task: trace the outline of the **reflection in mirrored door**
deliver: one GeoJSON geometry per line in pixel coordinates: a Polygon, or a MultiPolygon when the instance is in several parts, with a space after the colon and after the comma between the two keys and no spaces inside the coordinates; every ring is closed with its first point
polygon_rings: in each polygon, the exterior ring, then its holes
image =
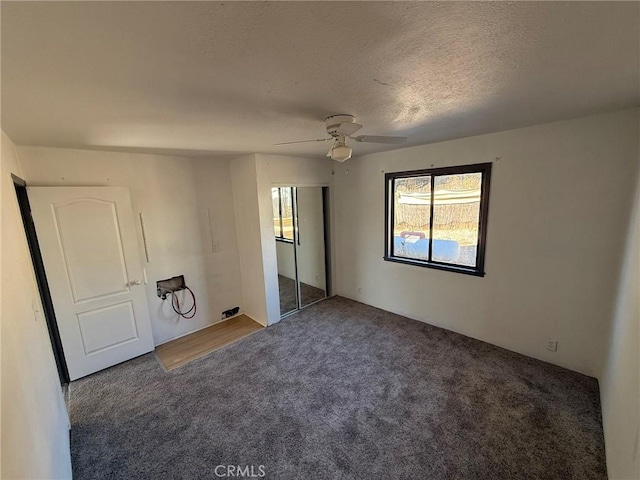
{"type": "Polygon", "coordinates": [[[274,217],[274,229],[276,241],[276,247],[281,316],[287,314],[298,309],[298,294],[295,263],[294,236],[293,188],[272,188],[272,197],[274,217]]]}
{"type": "Polygon", "coordinates": [[[323,299],[327,297],[325,234],[325,208],[323,187],[280,187],[272,189],[272,195],[274,218],[281,316],[285,315],[323,299]]]}
{"type": "Polygon", "coordinates": [[[299,285],[300,307],[306,306],[326,297],[324,226],[324,215],[322,187],[297,187],[296,191],[297,207],[297,231],[296,254],[299,285]]]}

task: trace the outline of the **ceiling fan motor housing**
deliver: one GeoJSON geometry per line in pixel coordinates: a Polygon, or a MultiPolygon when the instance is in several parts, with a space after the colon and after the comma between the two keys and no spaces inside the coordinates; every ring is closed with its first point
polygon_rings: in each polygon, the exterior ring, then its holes
{"type": "Polygon", "coordinates": [[[325,119],[327,133],[333,137],[348,136],[354,133],[362,127],[362,126],[355,123],[355,117],[347,114],[341,114],[339,115],[334,115],[330,116],[325,119]]]}

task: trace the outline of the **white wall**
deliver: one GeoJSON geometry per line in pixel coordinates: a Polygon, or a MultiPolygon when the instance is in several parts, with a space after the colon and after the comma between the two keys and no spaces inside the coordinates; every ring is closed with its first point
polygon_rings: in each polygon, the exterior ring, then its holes
{"type": "Polygon", "coordinates": [[[458,332],[534,357],[594,376],[602,370],[620,263],[637,169],[638,110],[630,110],[359,157],[335,166],[335,179],[338,294],[458,332]],[[486,259],[486,276],[482,278],[384,261],[384,172],[478,163],[493,161],[486,259]],[[547,336],[559,340],[557,353],[545,350],[547,336]]]}
{"type": "Polygon", "coordinates": [[[200,220],[201,248],[204,265],[205,282],[207,289],[201,300],[208,303],[212,322],[221,319],[221,312],[237,306],[244,308],[241,277],[232,189],[230,160],[213,159],[194,159],[194,172],[196,191],[197,207],[200,220]]]}
{"type": "Polygon", "coordinates": [[[2,234],[1,242],[2,271],[1,290],[3,300],[1,306],[1,427],[1,468],[0,477],[8,479],[36,479],[71,478],[68,417],[36,284],[23,226],[11,177],[11,172],[24,179],[13,142],[3,132],[0,158],[2,234]]]}
{"type": "Polygon", "coordinates": [[[600,380],[602,412],[606,446],[608,474],[611,480],[640,478],[640,357],[639,353],[640,325],[640,182],[638,182],[634,212],[631,218],[615,311],[606,363],[600,380]]]}
{"type": "MultiPolygon", "coordinates": [[[[267,302],[265,294],[264,266],[261,239],[262,238],[258,200],[258,186],[256,156],[252,154],[232,160],[231,165],[231,174],[234,208],[236,220],[237,243],[240,259],[240,265],[245,312],[256,321],[264,325],[268,324],[267,302]]],[[[273,225],[271,225],[271,234],[273,238],[273,225]]]]}
{"type": "Polygon", "coordinates": [[[243,307],[238,258],[235,237],[235,224],[230,187],[231,180],[228,160],[195,160],[177,157],[38,147],[17,147],[28,185],[97,185],[123,186],[129,188],[135,219],[141,212],[144,218],[150,256],[149,263],[145,262],[140,225],[137,229],[142,262],[146,270],[148,282],[146,289],[155,345],[160,344],[220,320],[222,311],[235,306],[243,307]],[[186,283],[195,293],[199,301],[197,315],[192,319],[182,319],[175,314],[167,301],[161,301],[156,294],[156,281],[184,273],[186,283]],[[208,218],[211,214],[211,226],[218,251],[213,252],[208,218]]]}
{"type": "Polygon", "coordinates": [[[333,167],[335,162],[327,159],[312,159],[282,156],[256,154],[256,171],[262,252],[264,271],[264,287],[266,294],[266,308],[268,324],[277,323],[280,319],[280,311],[278,289],[276,243],[273,228],[273,210],[271,189],[275,186],[329,186],[331,197],[333,181],[333,167]]]}

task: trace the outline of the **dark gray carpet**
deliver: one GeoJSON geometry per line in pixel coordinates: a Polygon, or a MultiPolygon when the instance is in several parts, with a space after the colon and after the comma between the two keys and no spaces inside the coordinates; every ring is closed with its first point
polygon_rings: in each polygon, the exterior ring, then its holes
{"type": "Polygon", "coordinates": [[[213,471],[216,465],[253,466],[265,465],[266,479],[581,479],[606,479],[604,448],[597,383],[594,379],[456,334],[342,298],[332,298],[303,310],[275,325],[169,373],[162,370],[153,353],[72,383],[70,393],[72,461],[75,479],[206,479],[217,478],[213,471]]]}
{"type": "MultiPolygon", "coordinates": [[[[281,315],[297,309],[296,290],[295,280],[289,278],[278,274],[279,285],[280,305],[281,315]]],[[[302,305],[305,306],[325,298],[325,291],[305,283],[301,281],[301,289],[302,305]]]]}

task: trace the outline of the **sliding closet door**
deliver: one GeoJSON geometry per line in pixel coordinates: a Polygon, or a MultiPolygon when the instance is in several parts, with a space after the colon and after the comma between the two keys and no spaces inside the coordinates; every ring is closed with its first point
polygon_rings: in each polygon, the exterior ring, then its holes
{"type": "Polygon", "coordinates": [[[294,241],[295,234],[294,215],[294,189],[289,187],[272,188],[272,195],[274,218],[274,227],[276,247],[281,317],[298,309],[298,295],[294,241]]]}
{"type": "Polygon", "coordinates": [[[324,222],[323,187],[296,187],[295,192],[297,219],[297,224],[295,244],[296,252],[297,274],[299,285],[300,308],[313,303],[326,297],[325,245],[324,222]]]}

